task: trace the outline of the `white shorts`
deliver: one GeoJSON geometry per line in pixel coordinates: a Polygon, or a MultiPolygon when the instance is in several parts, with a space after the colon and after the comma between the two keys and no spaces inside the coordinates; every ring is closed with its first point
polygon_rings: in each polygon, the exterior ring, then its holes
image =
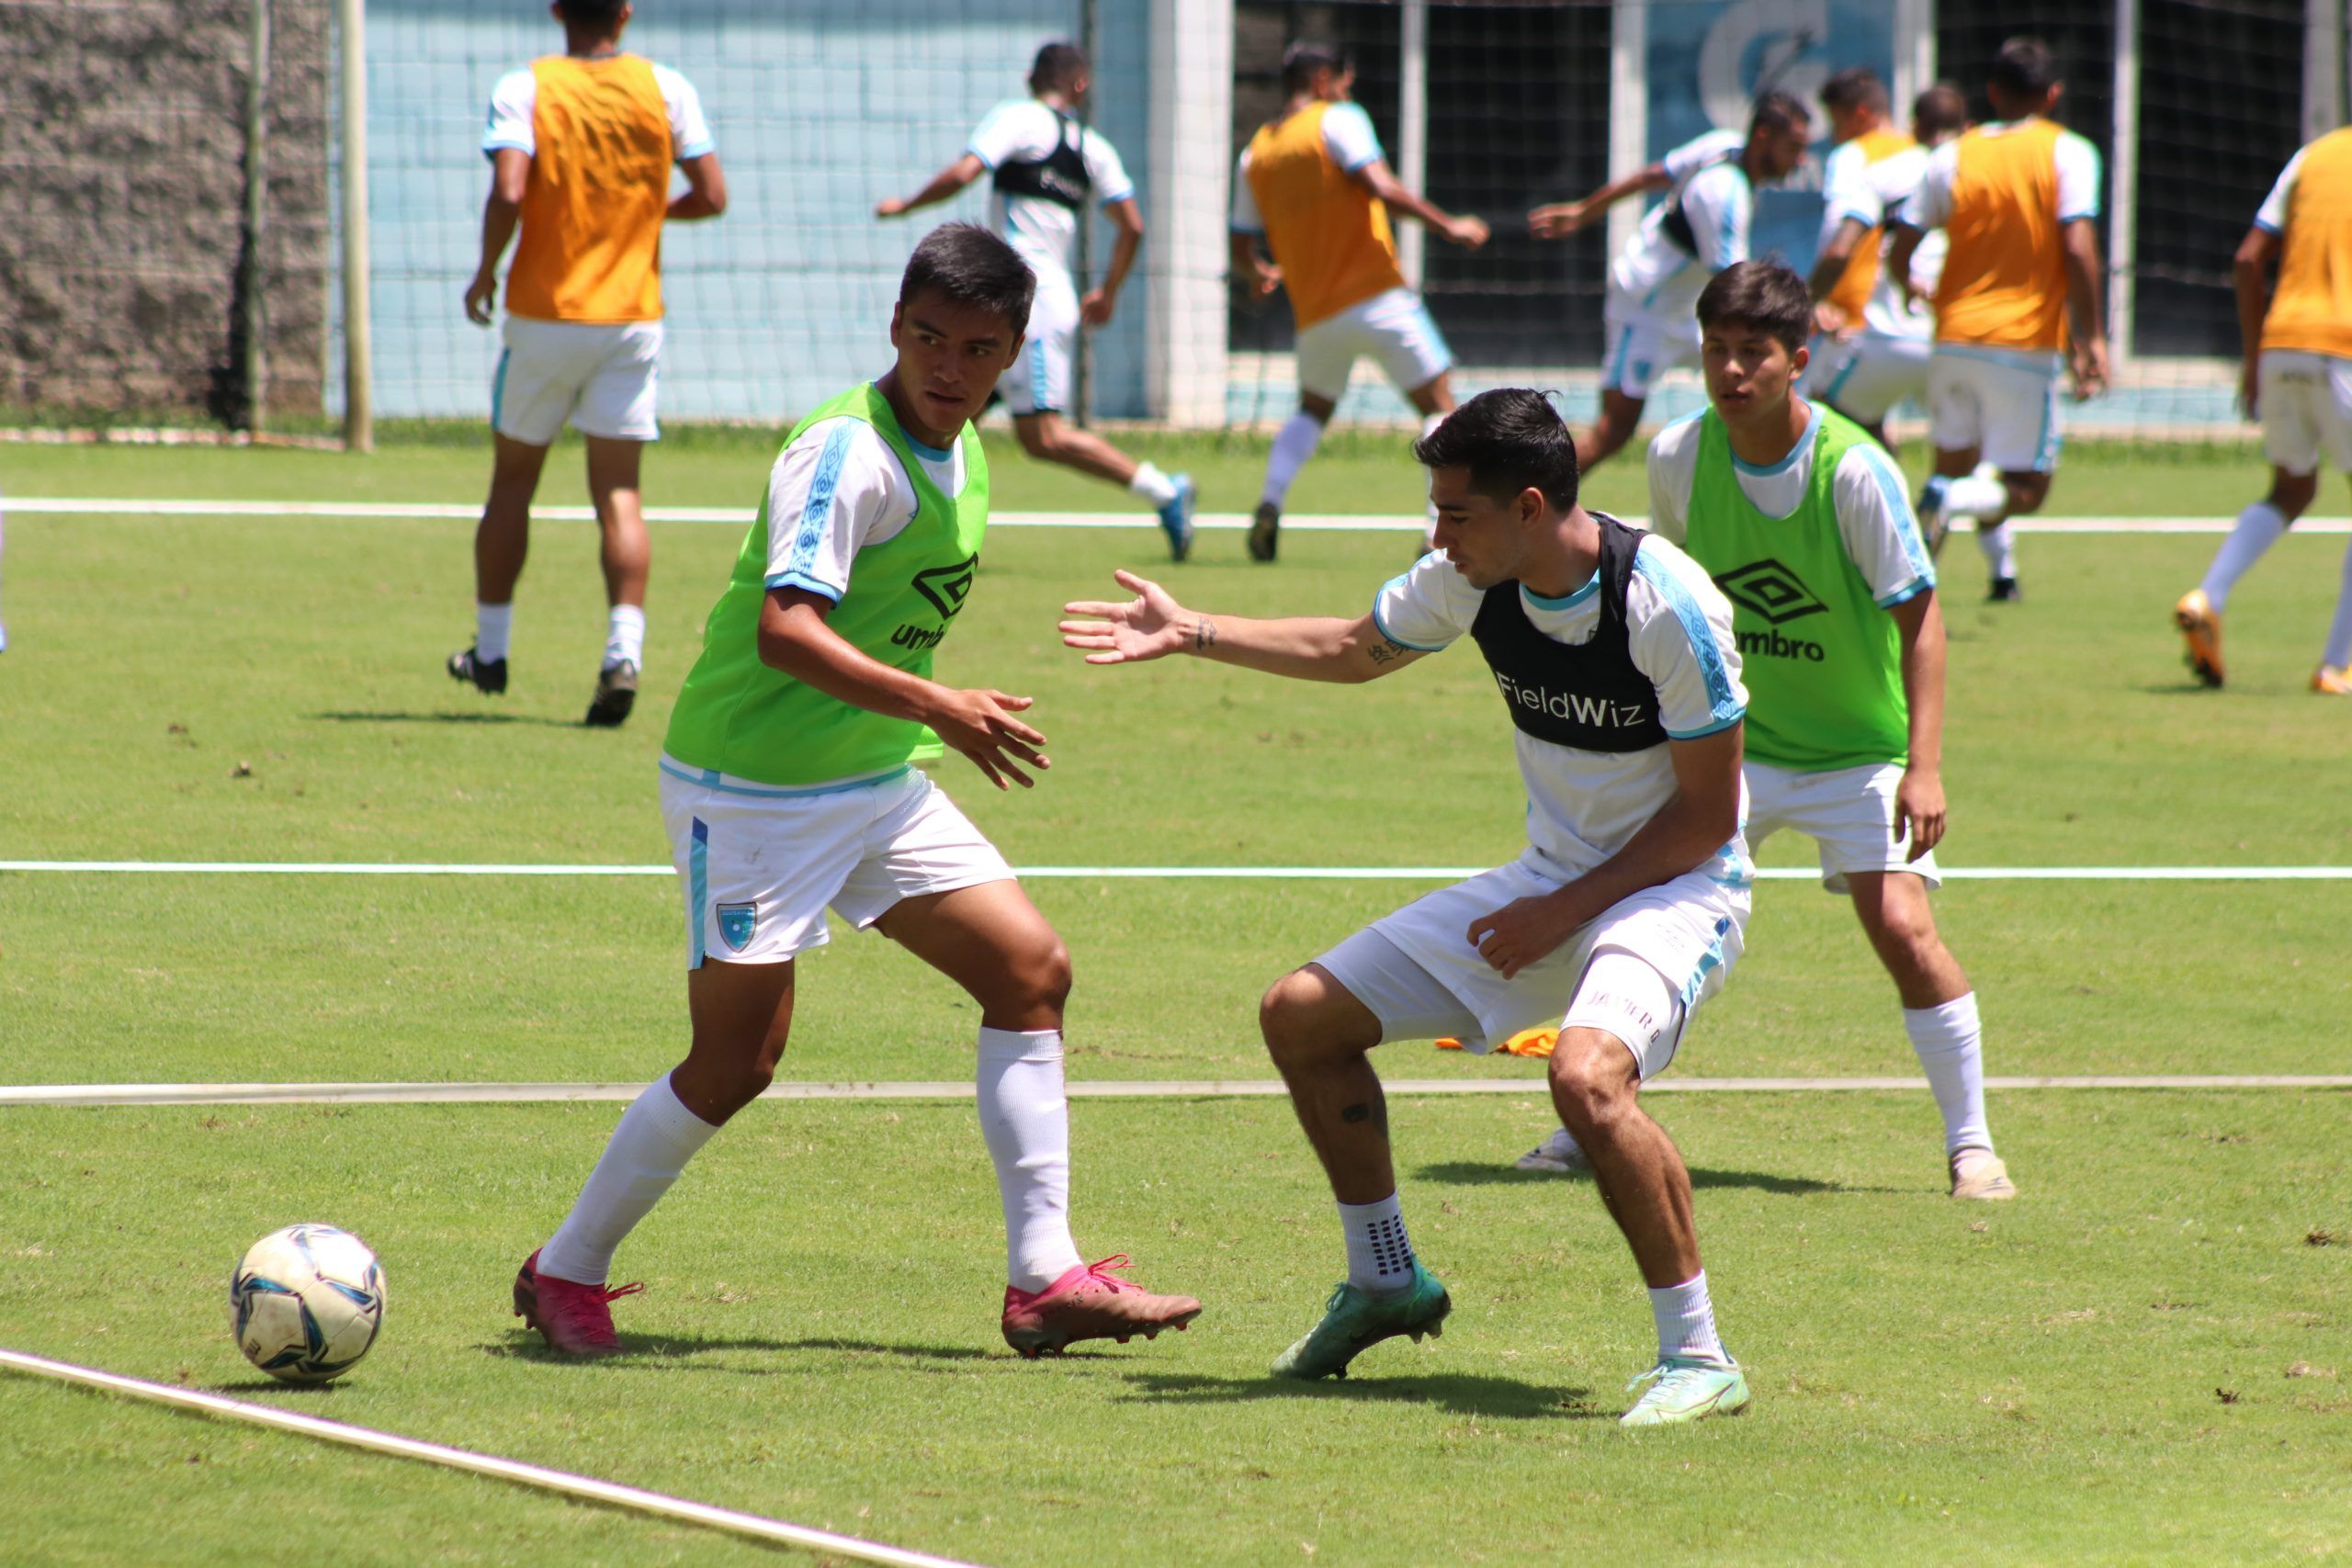
{"type": "Polygon", "coordinates": [[[1899,403],[1907,399],[1925,404],[1931,341],[1901,337],[1867,331],[1845,340],[1817,334],[1812,341],[1814,355],[1802,380],[1805,389],[1859,423],[1877,424],[1899,403]]]}
{"type": "Polygon", "coordinates": [[[1905,770],[1900,764],[1876,763],[1819,773],[1799,773],[1750,759],[1743,765],[1750,799],[1746,836],[1752,851],[1777,829],[1791,829],[1815,840],[1826,889],[1840,895],[1849,891],[1849,874],[1906,871],[1920,875],[1931,890],[1941,884],[1932,850],[1915,863],[1908,862],[1896,812],[1896,793],[1905,770]]]}
{"type": "MultiPolygon", "coordinates": [[[[1577,1003],[1592,955],[1604,949],[1628,953],[1656,969],[1669,987],[1685,1017],[1717,989],[1740,953],[1751,897],[1746,881],[1731,886],[1697,871],[1633,895],[1579,930],[1560,949],[1506,981],[1470,943],[1466,933],[1474,921],[1518,899],[1550,893],[1561,884],[1537,866],[1532,854],[1428,896],[1373,923],[1315,960],[1381,1020],[1384,1042],[1452,1036],[1481,1055],[1521,1030],[1559,1026],[1577,1003]]],[[[1676,1027],[1643,1042],[1627,1041],[1645,1079],[1665,1069],[1679,1040],[1676,1027]]]]}
{"type": "Polygon", "coordinates": [[[1069,411],[1072,391],[1072,375],[1080,323],[1079,300],[1071,286],[1041,280],[1035,291],[1024,343],[1019,357],[1000,378],[999,389],[1016,418],[1069,411]]]}
{"type": "Polygon", "coordinates": [[[1940,450],[1980,449],[1980,459],[2006,472],[2051,473],[2057,465],[2061,444],[2059,412],[2060,356],[1938,344],[1928,366],[1927,394],[1932,444],[1940,450]]]}
{"type": "Polygon", "coordinates": [[[2342,471],[2352,472],[2352,360],[2306,351],[2264,350],[2260,357],[2258,393],[2266,457],[2273,465],[2299,477],[2314,473],[2323,454],[2342,471]]]}
{"type": "Polygon", "coordinates": [[[1635,400],[1646,400],[1668,370],[1680,367],[1695,367],[1700,361],[1701,335],[1695,319],[1673,324],[1645,314],[1616,308],[1613,301],[1604,309],[1605,358],[1601,384],[1604,392],[1612,390],[1635,400]]]}
{"type": "Polygon", "coordinates": [[[870,927],[904,898],[1012,878],[1013,873],[999,852],[924,773],[911,768],[864,783],[798,791],[765,786],[688,766],[664,754],[660,762],[662,808],[684,898],[690,970],[710,958],[729,963],[778,964],[827,942],[826,907],[860,930],[870,927]]]}
{"type": "Polygon", "coordinates": [[[503,325],[504,348],[494,377],[492,423],[498,434],[536,447],[552,445],[567,419],[585,435],[650,442],[659,438],[656,407],[659,356],[664,333],[661,321],[610,324],[551,321],[509,316],[503,325]]]}
{"type": "Polygon", "coordinates": [[[1393,288],[1298,332],[1295,344],[1296,377],[1300,392],[1336,401],[1344,394],[1355,361],[1361,356],[1372,356],[1396,389],[1409,395],[1452,368],[1450,349],[1419,298],[1408,288],[1393,288]]]}

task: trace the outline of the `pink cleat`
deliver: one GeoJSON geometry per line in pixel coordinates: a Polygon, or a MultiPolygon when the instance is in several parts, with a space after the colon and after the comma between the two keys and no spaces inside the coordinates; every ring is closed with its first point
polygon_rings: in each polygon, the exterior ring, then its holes
{"type": "Polygon", "coordinates": [[[616,1288],[585,1284],[537,1273],[538,1251],[535,1250],[520,1268],[512,1291],[514,1313],[543,1336],[549,1348],[561,1355],[581,1358],[597,1358],[619,1353],[622,1348],[616,1334],[608,1303],[642,1291],[644,1285],[635,1282],[616,1288]]]}
{"type": "Polygon", "coordinates": [[[1058,1353],[1076,1341],[1109,1337],[1125,1344],[1136,1333],[1152,1339],[1164,1328],[1182,1330],[1203,1311],[1201,1302],[1188,1296],[1158,1295],[1112,1273],[1133,1266],[1124,1253],[1091,1264],[1073,1267],[1042,1292],[1031,1292],[1007,1286],[1001,1327],[1005,1341],[1026,1359],[1058,1353]]]}

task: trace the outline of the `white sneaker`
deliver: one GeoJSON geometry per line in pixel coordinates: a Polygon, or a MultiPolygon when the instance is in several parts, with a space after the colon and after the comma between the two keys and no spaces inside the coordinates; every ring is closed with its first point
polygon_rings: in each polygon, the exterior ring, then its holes
{"type": "Polygon", "coordinates": [[[1590,1169],[1588,1156],[1564,1126],[1554,1130],[1543,1142],[1515,1161],[1515,1168],[1527,1171],[1537,1171],[1559,1174],[1583,1174],[1590,1169]]]}
{"type": "Polygon", "coordinates": [[[1951,1195],[1956,1200],[2007,1201],[2016,1198],[2018,1191],[2007,1172],[2005,1163],[1986,1150],[1971,1146],[1951,1156],[1949,1162],[1951,1177],[1951,1195]]]}

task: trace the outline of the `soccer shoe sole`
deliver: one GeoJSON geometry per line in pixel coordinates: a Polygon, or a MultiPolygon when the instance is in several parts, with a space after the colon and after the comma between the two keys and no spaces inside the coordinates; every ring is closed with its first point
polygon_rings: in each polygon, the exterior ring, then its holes
{"type": "Polygon", "coordinates": [[[512,1292],[514,1315],[524,1320],[528,1328],[538,1333],[549,1349],[560,1355],[573,1359],[591,1359],[618,1354],[620,1346],[568,1348],[559,1344],[539,1317],[535,1280],[527,1264],[517,1272],[512,1292]]]}
{"type": "Polygon", "coordinates": [[[1280,509],[1262,502],[1253,515],[1252,525],[1248,536],[1248,550],[1251,560],[1263,563],[1275,561],[1279,546],[1280,509]]]}
{"type": "Polygon", "coordinates": [[[1335,1365],[1313,1371],[1302,1369],[1295,1358],[1306,1351],[1314,1336],[1312,1332],[1276,1359],[1271,1370],[1275,1376],[1305,1381],[1317,1381],[1327,1376],[1344,1380],[1349,1367],[1358,1355],[1376,1345],[1391,1338],[1407,1337],[1418,1345],[1425,1339],[1442,1338],[1443,1324],[1453,1309],[1450,1293],[1441,1295],[1434,1315],[1417,1325],[1367,1335],[1361,1339],[1348,1338],[1346,1355],[1335,1365]]]}
{"type": "Polygon", "coordinates": [[[2207,687],[2219,689],[2225,683],[2221,648],[2221,630],[2218,618],[2207,608],[2190,604],[2187,596],[2173,610],[2174,624],[2185,640],[2186,660],[2199,681],[2207,687]]]}
{"type": "Polygon", "coordinates": [[[1162,1330],[1184,1331],[1188,1325],[1198,1317],[1204,1309],[1199,1306],[1156,1324],[1137,1325],[1125,1333],[1071,1334],[1066,1330],[1047,1326],[1003,1329],[1003,1338],[1024,1360],[1061,1355],[1069,1345],[1093,1339],[1109,1338],[1119,1344],[1126,1344],[1138,1335],[1148,1341],[1155,1339],[1162,1330]]]}

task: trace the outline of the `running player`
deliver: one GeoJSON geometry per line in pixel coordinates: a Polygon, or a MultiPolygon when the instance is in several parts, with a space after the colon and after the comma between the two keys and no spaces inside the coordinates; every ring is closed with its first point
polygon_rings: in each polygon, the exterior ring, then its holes
{"type": "Polygon", "coordinates": [[[1355,72],[1348,55],[1329,44],[1299,41],[1287,49],[1282,67],[1283,109],[1255,133],[1238,161],[1233,186],[1230,245],[1232,272],[1256,299],[1287,288],[1296,326],[1295,356],[1300,404],[1274,439],[1247,545],[1252,560],[1275,560],[1282,509],[1290,485],[1317,446],[1359,356],[1371,355],[1422,417],[1425,434],[1455,405],[1449,380],[1451,352],[1419,297],[1406,284],[1392,239],[1389,209],[1416,219],[1453,244],[1476,250],[1488,238],[1488,226],[1478,218],[1452,216],[1403,185],[1390,168],[1368,115],[1350,99],[1355,72]],[[1272,265],[1259,253],[1261,237],[1272,254],[1272,265]]]}
{"type": "Polygon", "coordinates": [[[634,11],[628,0],[555,0],[567,50],[503,76],[494,89],[482,148],[493,165],[477,272],[463,295],[467,316],[480,326],[492,324],[501,256],[521,229],[507,282],[504,344],[492,389],[493,476],[475,541],[477,629],[474,646],[447,659],[448,674],[492,695],[506,690],[514,592],[527,555],[531,502],[548,450],[568,419],[585,436],[588,487],[602,533],[602,561],[609,607],[607,641],[586,724],[617,727],[630,713],[641,672],[650,547],[639,494],[641,446],[657,438],[656,386],[663,328],[658,260],[662,222],[718,217],[727,206],[723,172],[695,91],[679,73],[620,51],[619,39],[634,11]],[[672,164],[683,168],[688,189],[669,195],[672,164]]]}
{"type": "Polygon", "coordinates": [[[563,1226],[521,1267],[514,1306],[560,1353],[592,1357],[619,1350],[608,1303],[641,1287],[605,1287],[612,1253],[715,1131],[767,1088],[788,1038],[798,955],[828,941],[826,909],[890,938],[967,989],[979,1007],[978,1090],[982,1131],[996,1168],[1009,1242],[1002,1336],[1025,1357],[1057,1351],[1074,1340],[1180,1329],[1201,1310],[1192,1298],[1152,1295],[1114,1273],[1126,1259],[1081,1262],[1068,1224],[1069,1146],[1061,1027],[1070,973],[1066,948],[993,848],[916,764],[955,749],[1001,789],[1046,767],[1044,737],[1019,716],[1031,699],[934,683],[931,653],[966,603],[978,566],[989,494],[983,449],[969,423],[1019,350],[1035,284],[1021,255],[984,228],[956,223],[933,231],[913,251],[891,321],[894,368],[834,398],[804,419],[787,442],[673,713],[660,766],[662,807],[685,900],[691,1045],[686,1058],[629,1107],[563,1226]]]}
{"type": "MultiPolygon", "coordinates": [[[[1633,436],[1653,387],[1668,369],[1696,363],[1699,343],[1690,310],[1697,295],[1713,275],[1748,255],[1754,189],[1784,179],[1803,164],[1811,132],[1809,114],[1798,98],[1774,91],[1758,98],[1745,137],[1730,131],[1712,131],[1668,153],[1661,167],[1674,183],[1670,197],[1646,214],[1634,240],[1611,265],[1604,310],[1606,354],[1597,423],[1577,439],[1577,458],[1583,472],[1615,453],[1633,436]]],[[[1574,231],[1614,187],[1606,187],[1582,203],[1534,209],[1528,217],[1538,238],[1562,237],[1574,231]]]]}
{"type": "Polygon", "coordinates": [[[1872,72],[1855,67],[1831,77],[1821,94],[1837,144],[1825,164],[1825,214],[1822,239],[1809,286],[1817,306],[1805,383],[1819,398],[1893,451],[1883,425],[1888,412],[1905,398],[1924,404],[1935,317],[1922,301],[1932,296],[1944,255],[1940,232],[1928,236],[1914,253],[1907,288],[1881,266],[1884,223],[1918,186],[1932,151],[1966,127],[1966,100],[1957,88],[1939,83],[1915,99],[1910,135],[1888,123],[1886,90],[1872,72]]]}
{"type": "MultiPolygon", "coordinates": [[[[2321,454],[2352,474],[2352,130],[2337,130],[2300,151],[2287,164],[2235,254],[2235,281],[2244,345],[2241,399],[2247,416],[2260,419],[2273,474],[2269,496],[2245,508],[2199,587],[2183,596],[2174,610],[2191,667],[2207,686],[2222,686],[2222,619],[2233,586],[2305,511],[2316,496],[2321,454]],[[2274,265],[2278,270],[2275,295],[2268,276],[2274,265]]],[[[2310,687],[2317,693],[2352,696],[2352,547],[2346,548],[2337,608],[2310,687]]]]}
{"type": "Polygon", "coordinates": [[[2051,52],[2040,40],[2018,38],[2002,45],[1987,88],[1997,121],[1972,129],[1931,154],[1922,181],[1899,217],[1885,265],[1898,281],[1907,279],[1925,231],[1943,229],[1950,245],[1935,299],[1937,334],[1927,389],[1935,470],[1920,495],[1917,518],[1931,545],[1939,547],[1951,515],[1973,516],[1991,575],[1990,599],[1998,603],[2021,597],[2009,518],[2037,512],[2046,500],[2061,444],[2057,383],[2062,366],[2070,367],[2076,401],[2098,394],[2109,376],[2098,231],[2100,161],[2092,144],[2049,119],[2064,91],[2051,52]],[[1981,460],[1999,473],[1975,472],[1981,460]]]}
{"type": "Polygon", "coordinates": [[[997,105],[974,130],[965,153],[910,197],[884,199],[874,210],[887,220],[952,197],[985,173],[992,175],[989,223],[1022,254],[1039,280],[1023,357],[1001,379],[1019,442],[1027,454],[1123,486],[1156,507],[1174,560],[1184,561],[1191,547],[1195,488],[1188,474],[1170,476],[1067,421],[1081,327],[1108,325],[1145,232],[1132,182],[1108,140],[1072,118],[1091,87],[1091,65],[1077,45],[1056,41],[1040,48],[1028,80],[1032,96],[997,105]],[[1102,283],[1080,298],[1072,271],[1076,237],[1091,196],[1116,230],[1113,254],[1102,283]]]}
{"type": "Polygon", "coordinates": [[[1132,601],[1071,604],[1064,640],[1102,664],[1182,653],[1294,678],[1357,682],[1386,675],[1467,635],[1480,646],[1514,726],[1531,843],[1516,861],[1398,909],[1273,985],[1261,1006],[1264,1037],[1338,1199],[1350,1270],[1318,1325],[1274,1360],[1277,1376],[1310,1379],[1336,1373],[1378,1339],[1436,1333],[1452,1306],[1445,1287],[1417,1260],[1400,1209],[1381,1086],[1367,1057],[1381,1043],[1454,1035],[1479,1051],[1542,1021],[1561,1030],[1549,1077],[1555,1110],[1587,1149],[1648,1289],[1660,1346],[1652,1386],[1623,1419],[1641,1426],[1736,1412],[1749,1391],[1717,1334],[1694,1228],[1689,1176],[1671,1140],[1639,1107],[1639,1086],[1671,1060],[1691,1010],[1715,990],[1740,952],[1752,874],[1740,832],[1742,692],[1728,604],[1680,549],[1580,507],[1573,436],[1540,392],[1502,389],[1474,397],[1415,446],[1439,510],[1438,549],[1382,588],[1365,615],[1261,621],[1194,613],[1144,579],[1120,572],[1132,601]]]}
{"type": "MultiPolygon", "coordinates": [[[[1849,894],[1867,936],[1896,985],[1905,1030],[1943,1114],[1945,1163],[1952,1197],[1999,1200],[2016,1195],[1986,1128],[1977,1001],[1964,975],[1939,939],[1927,896],[1939,881],[1932,852],[1946,829],[1940,767],[1945,642],[1932,566],[1893,459],[1852,422],[1794,393],[1814,306],[1806,283],[1785,265],[1747,261],[1718,274],[1697,301],[1710,409],[1668,426],[1649,446],[1652,529],[1683,545],[1729,597],[1750,694],[1745,764],[1751,845],[1786,827],[1815,839],[1826,889],[1849,894]]],[[[1560,1133],[1520,1160],[1521,1168],[1575,1169],[1583,1164],[1574,1142],[1560,1133]]]]}

